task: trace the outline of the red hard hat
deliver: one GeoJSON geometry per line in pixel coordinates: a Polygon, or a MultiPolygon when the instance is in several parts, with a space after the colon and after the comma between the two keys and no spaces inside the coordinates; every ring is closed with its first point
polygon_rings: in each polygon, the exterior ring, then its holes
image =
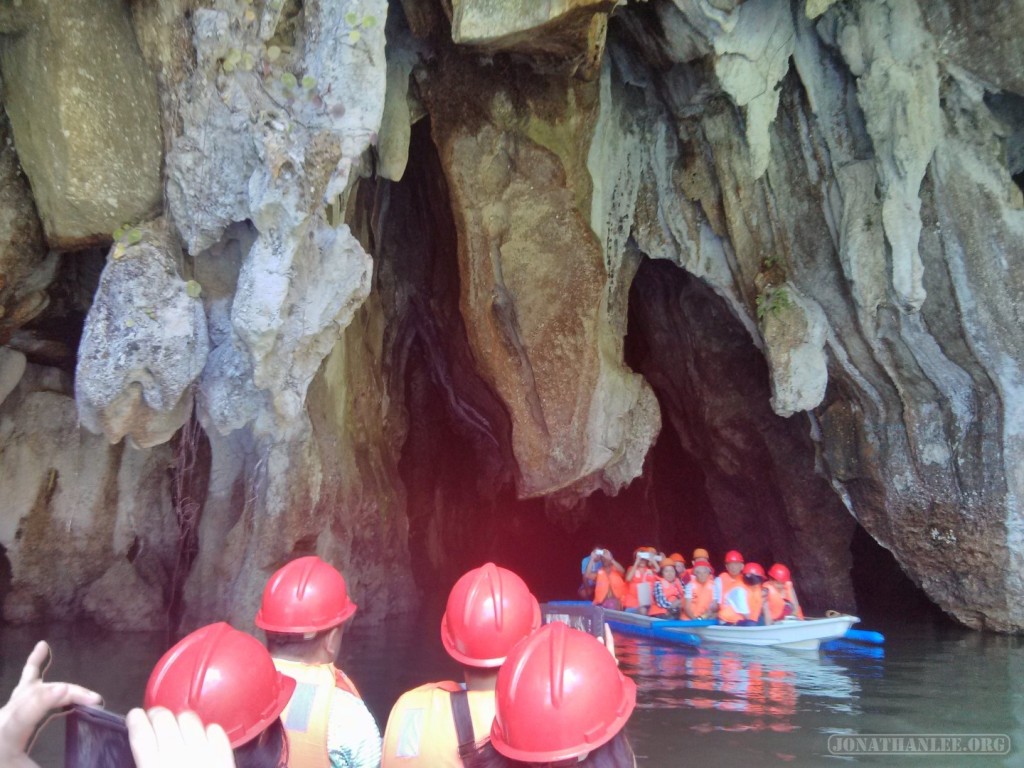
{"type": "Polygon", "coordinates": [[[441,627],[442,642],[449,655],[462,664],[475,667],[490,668],[501,666],[514,644],[538,628],[541,623],[541,614],[538,602],[522,579],[512,571],[488,563],[463,575],[451,589],[441,627]]]}
{"type": "Polygon", "coordinates": [[[787,566],[777,563],[772,565],[768,572],[769,576],[776,581],[785,582],[789,581],[791,578],[791,573],[787,566]]]}
{"type": "Polygon", "coordinates": [[[515,647],[498,673],[495,695],[496,712],[491,731],[491,741],[497,751],[513,760],[529,762],[554,762],[591,752],[612,739],[626,723],[636,704],[636,684],[620,672],[612,655],[592,636],[559,622],[545,625],[515,647]]]}
{"type": "Polygon", "coordinates": [[[186,636],[164,654],[153,669],[145,689],[144,708],[165,707],[175,714],[188,710],[194,711],[205,724],[216,723],[224,729],[233,748],[243,745],[260,734],[277,719],[288,703],[296,686],[296,680],[279,673],[264,645],[250,635],[219,622],[201,628],[186,636]]]}
{"type": "Polygon", "coordinates": [[[766,579],[765,571],[761,565],[755,562],[752,562],[745,565],[742,571],[742,576],[753,575],[759,576],[762,580],[766,579]]]}
{"type": "Polygon", "coordinates": [[[741,553],[735,550],[730,550],[732,551],[727,552],[725,556],[724,561],[726,564],[734,562],[743,563],[744,559],[741,553]]]}
{"type": "Polygon", "coordinates": [[[315,555],[293,560],[275,572],[265,587],[260,608],[255,619],[256,626],[266,631],[291,634],[302,634],[329,629],[341,624],[353,615],[357,607],[348,597],[345,580],[338,570],[315,555]]]}

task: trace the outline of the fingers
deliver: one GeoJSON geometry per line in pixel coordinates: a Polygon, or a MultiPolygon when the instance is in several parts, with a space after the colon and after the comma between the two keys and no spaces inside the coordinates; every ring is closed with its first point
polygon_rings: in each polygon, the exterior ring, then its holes
{"type": "Polygon", "coordinates": [[[96,707],[102,707],[104,702],[102,697],[99,693],[75,684],[64,684],[66,687],[66,692],[55,706],[61,707],[73,704],[96,707]]]}
{"type": "Polygon", "coordinates": [[[129,711],[126,716],[126,721],[131,749],[136,765],[140,768],[151,768],[159,765],[159,751],[156,734],[150,720],[142,709],[136,708],[129,711]]]}
{"type": "MultiPolygon", "coordinates": [[[[148,711],[148,715],[151,721],[153,729],[156,735],[157,745],[160,752],[166,758],[173,757],[184,764],[184,742],[180,728],[174,715],[170,710],[161,707],[157,707],[148,711]]],[[[168,765],[173,764],[167,760],[168,765]]]]}
{"type": "Polygon", "coordinates": [[[183,766],[201,766],[205,768],[234,768],[234,759],[230,743],[223,729],[216,724],[205,728],[197,715],[191,712],[183,712],[176,717],[167,709],[157,707],[146,713],[139,709],[130,710],[126,718],[133,755],[138,768],[179,768],[183,766]]]}
{"type": "Polygon", "coordinates": [[[223,768],[231,768],[235,765],[232,748],[226,733],[220,725],[212,724],[206,728],[206,734],[210,750],[209,755],[212,764],[218,766],[223,766],[223,768]]]}
{"type": "Polygon", "coordinates": [[[73,703],[94,706],[103,704],[100,695],[83,687],[66,683],[43,683],[39,677],[39,665],[46,660],[49,650],[47,645],[41,641],[32,651],[23,670],[22,677],[9,702],[0,712],[0,743],[21,750],[25,749],[33,733],[50,710],[61,708],[73,703]]]}
{"type": "Polygon", "coordinates": [[[34,647],[27,659],[22,671],[18,686],[16,687],[16,691],[23,686],[27,685],[34,681],[41,679],[43,666],[47,661],[50,654],[50,650],[48,644],[44,641],[39,641],[34,647]]]}

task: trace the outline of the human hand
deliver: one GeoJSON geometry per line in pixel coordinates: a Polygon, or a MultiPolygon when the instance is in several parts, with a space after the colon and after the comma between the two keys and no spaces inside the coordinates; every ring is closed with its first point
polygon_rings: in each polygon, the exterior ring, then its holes
{"type": "Polygon", "coordinates": [[[146,712],[137,708],[130,711],[126,717],[130,744],[137,768],[179,768],[186,765],[195,768],[235,768],[234,756],[228,739],[222,727],[214,723],[206,727],[194,712],[184,712],[176,716],[166,708],[156,707],[146,712]]]}
{"type": "Polygon", "coordinates": [[[78,704],[97,707],[102,705],[102,697],[97,693],[80,686],[67,683],[44,683],[42,677],[51,657],[50,649],[45,641],[40,641],[34,647],[25,664],[18,684],[12,692],[9,701],[0,711],[0,764],[8,768],[38,768],[27,754],[30,739],[49,711],[73,704],[78,704]]]}

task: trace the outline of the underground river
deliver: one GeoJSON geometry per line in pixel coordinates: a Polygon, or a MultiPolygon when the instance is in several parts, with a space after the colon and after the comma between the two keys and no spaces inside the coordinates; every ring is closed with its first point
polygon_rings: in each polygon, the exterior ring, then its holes
{"type": "MultiPolygon", "coordinates": [[[[809,653],[707,647],[699,650],[619,637],[616,647],[621,666],[638,684],[638,706],[627,727],[642,768],[696,765],[706,768],[747,765],[1024,766],[1024,639],[965,630],[938,616],[925,614],[909,620],[880,616],[862,624],[884,632],[888,641],[883,649],[809,653]],[[835,756],[829,753],[829,738],[865,734],[992,734],[1010,737],[1010,755],[966,756],[909,755],[835,756]]],[[[51,624],[21,627],[0,627],[0,688],[6,698],[33,643],[41,637],[50,641],[56,657],[47,679],[78,681],[103,693],[108,709],[123,712],[140,701],[148,672],[166,646],[163,633],[114,633],[80,625],[51,624]]],[[[344,641],[340,663],[358,684],[383,731],[389,707],[401,692],[424,681],[450,678],[459,672],[442,648],[438,636],[439,609],[427,607],[415,616],[400,617],[382,628],[355,621],[344,641]]],[[[44,768],[62,766],[63,732],[59,720],[42,732],[33,755],[44,768]]]]}

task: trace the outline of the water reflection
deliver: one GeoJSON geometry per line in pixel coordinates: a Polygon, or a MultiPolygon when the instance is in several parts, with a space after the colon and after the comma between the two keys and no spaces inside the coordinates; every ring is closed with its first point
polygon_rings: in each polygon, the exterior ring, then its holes
{"type": "Polygon", "coordinates": [[[741,651],[712,647],[696,649],[654,644],[635,638],[621,637],[616,639],[621,668],[636,680],[639,689],[638,706],[643,709],[680,708],[709,711],[714,716],[693,719],[689,724],[690,731],[730,730],[788,732],[800,727],[792,718],[799,710],[811,709],[851,714],[861,689],[844,666],[818,654],[798,654],[772,649],[745,648],[741,651]],[[721,717],[727,712],[734,717],[721,717]]]}

